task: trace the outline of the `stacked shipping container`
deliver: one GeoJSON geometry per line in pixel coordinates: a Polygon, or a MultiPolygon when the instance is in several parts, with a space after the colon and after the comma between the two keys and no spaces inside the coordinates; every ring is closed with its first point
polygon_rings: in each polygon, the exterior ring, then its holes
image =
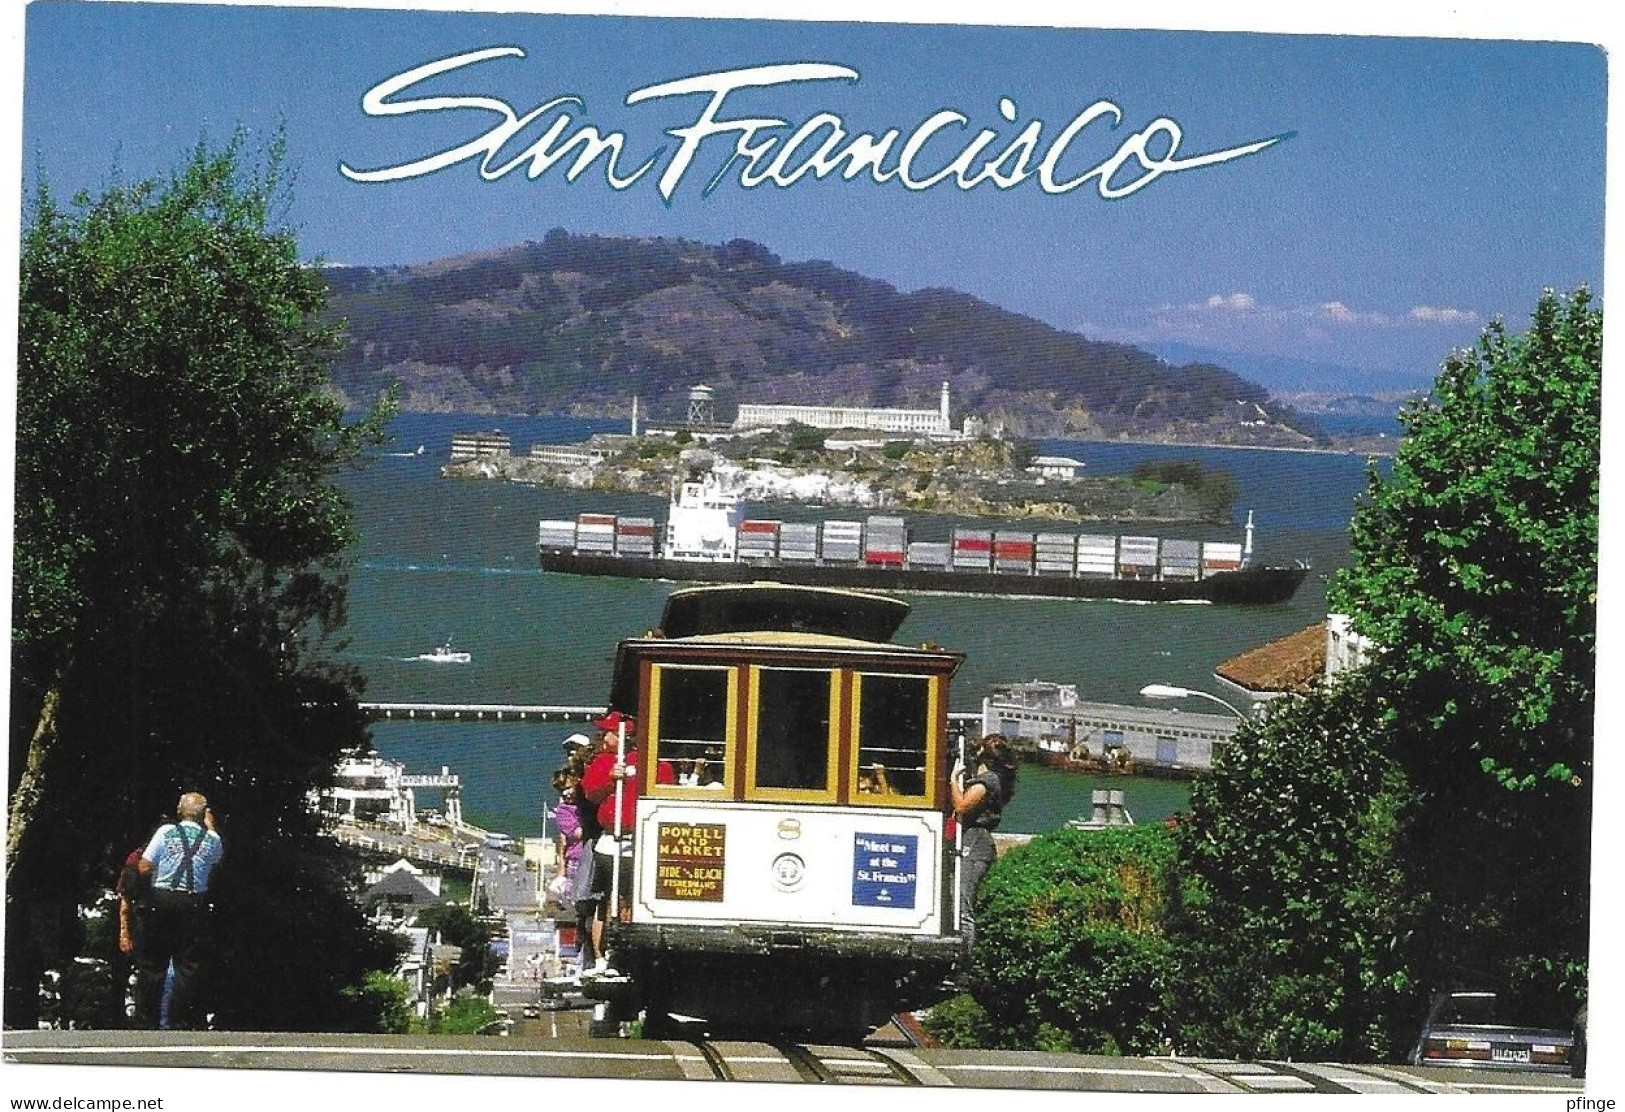
{"type": "Polygon", "coordinates": [[[907,550],[907,530],[904,518],[873,516],[868,519],[864,549],[864,563],[874,566],[903,567],[907,550]]]}
{"type": "Polygon", "coordinates": [[[1000,573],[1030,575],[1033,569],[1034,553],[1033,534],[999,531],[994,534],[994,570],[1000,573]]]}
{"type": "Polygon", "coordinates": [[[1036,536],[1035,565],[1037,574],[1049,576],[1072,576],[1075,564],[1076,538],[1070,534],[1042,533],[1036,536]]]}
{"type": "Polygon", "coordinates": [[[736,552],[739,560],[771,560],[777,557],[780,522],[765,520],[746,520],[739,525],[736,535],[736,552]]]}
{"type": "Polygon", "coordinates": [[[1157,537],[1123,536],[1118,539],[1118,573],[1121,578],[1149,579],[1154,577],[1157,571],[1158,541],[1157,537]]]}
{"type": "Polygon", "coordinates": [[[818,542],[819,526],[815,523],[782,523],[779,532],[779,559],[801,563],[815,563],[818,558],[818,542]]]}
{"type": "Polygon", "coordinates": [[[1161,574],[1164,579],[1186,579],[1193,580],[1199,577],[1199,542],[1187,540],[1165,539],[1161,542],[1160,567],[1161,574]]]}
{"type": "Polygon", "coordinates": [[[654,558],[655,523],[652,517],[619,517],[615,523],[616,555],[646,558],[654,558]]]}
{"type": "Polygon", "coordinates": [[[584,552],[612,554],[615,550],[615,525],[616,519],[614,515],[583,513],[577,516],[576,527],[576,550],[584,552]]]}
{"type": "MultiPolygon", "coordinates": [[[[773,520],[746,520],[736,531],[736,556],[741,561],[873,566],[1056,577],[1198,580],[1217,573],[1235,571],[1243,566],[1243,545],[1231,542],[1202,542],[1141,536],[994,531],[956,527],[949,542],[910,541],[907,523],[902,517],[876,516],[862,522],[785,523],[773,520]]],[[[546,520],[539,522],[538,545],[544,549],[645,559],[657,558],[657,524],[653,518],[584,513],[572,520],[546,520]]]]}
{"type": "Polygon", "coordinates": [[[1079,577],[1112,577],[1116,574],[1117,540],[1115,536],[1105,535],[1080,535],[1076,542],[1076,570],[1079,577]]]}
{"type": "Polygon", "coordinates": [[[990,531],[955,528],[953,532],[952,549],[952,566],[954,570],[986,571],[990,569],[992,557],[993,535],[990,531]]]}
{"type": "Polygon", "coordinates": [[[821,536],[822,540],[821,554],[824,562],[843,563],[858,563],[862,556],[863,527],[861,522],[827,521],[822,524],[821,536]]]}

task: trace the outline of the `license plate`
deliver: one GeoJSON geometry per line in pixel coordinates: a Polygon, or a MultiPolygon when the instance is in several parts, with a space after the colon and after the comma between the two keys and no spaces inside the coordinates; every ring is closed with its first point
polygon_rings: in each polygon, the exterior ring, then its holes
{"type": "Polygon", "coordinates": [[[1497,1062],[1526,1063],[1531,1062],[1531,1050],[1526,1047],[1493,1047],[1492,1052],[1492,1059],[1497,1062]]]}

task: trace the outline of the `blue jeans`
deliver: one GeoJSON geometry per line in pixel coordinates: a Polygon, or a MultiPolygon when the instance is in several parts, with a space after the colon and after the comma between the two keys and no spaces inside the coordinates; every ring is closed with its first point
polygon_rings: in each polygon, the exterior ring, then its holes
{"type": "Polygon", "coordinates": [[[960,929],[967,952],[971,952],[975,939],[975,923],[974,904],[980,883],[995,857],[995,849],[991,832],[979,827],[962,827],[959,869],[960,929]]]}

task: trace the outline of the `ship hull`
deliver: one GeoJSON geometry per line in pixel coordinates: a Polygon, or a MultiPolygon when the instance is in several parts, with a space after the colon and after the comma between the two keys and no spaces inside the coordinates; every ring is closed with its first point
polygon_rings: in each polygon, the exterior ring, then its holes
{"type": "Polygon", "coordinates": [[[1236,605],[1267,605],[1285,602],[1293,596],[1307,574],[1307,567],[1264,567],[1218,572],[1197,580],[1054,576],[859,565],[813,565],[778,562],[714,562],[614,556],[542,549],[538,557],[544,571],[578,575],[716,583],[770,582],[881,591],[1083,599],[1110,599],[1140,602],[1201,602],[1236,605]]]}

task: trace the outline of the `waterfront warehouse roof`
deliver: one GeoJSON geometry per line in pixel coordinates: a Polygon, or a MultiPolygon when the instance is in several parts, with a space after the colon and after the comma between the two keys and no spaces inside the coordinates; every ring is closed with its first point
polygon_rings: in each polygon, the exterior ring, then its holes
{"type": "Polygon", "coordinates": [[[1295,633],[1242,653],[1223,662],[1215,670],[1215,676],[1255,694],[1281,692],[1304,693],[1326,669],[1326,631],[1324,623],[1317,623],[1295,633]]]}

